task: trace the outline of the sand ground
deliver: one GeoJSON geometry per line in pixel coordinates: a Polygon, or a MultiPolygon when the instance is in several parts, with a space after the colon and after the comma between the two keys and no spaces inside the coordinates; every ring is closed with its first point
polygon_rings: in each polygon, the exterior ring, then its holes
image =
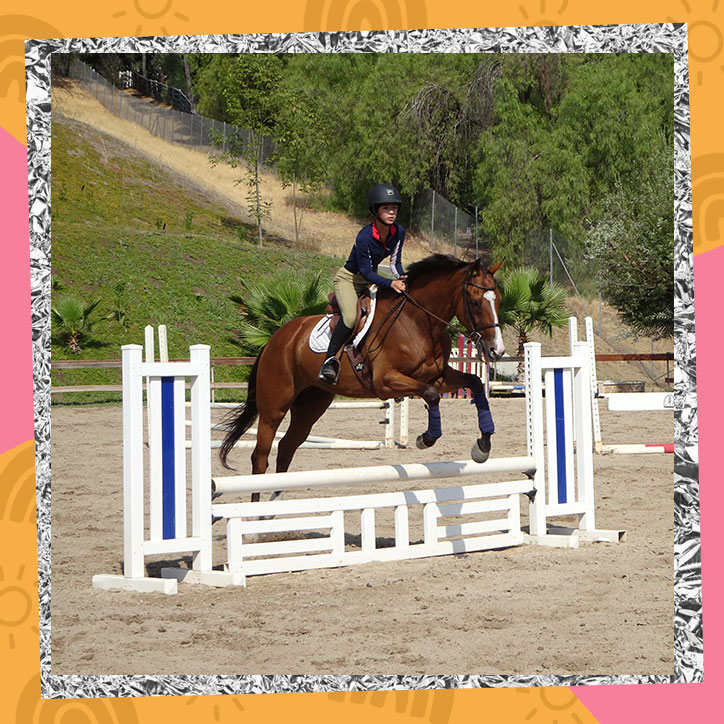
{"type": "MultiPolygon", "coordinates": [[[[531,546],[437,558],[249,578],[247,587],[217,589],[181,584],[178,596],[101,591],[91,588],[91,575],[122,571],[121,406],[55,407],[52,412],[52,672],[61,674],[670,674],[673,667],[673,455],[599,455],[594,458],[598,527],[627,530],[626,540],[618,544],[583,544],[575,550],[531,546]]],[[[466,401],[442,400],[443,437],[432,450],[299,451],[292,469],[313,469],[468,458],[475,431],[475,415],[466,401]]],[[[673,425],[671,412],[611,413],[601,406],[604,442],[672,442],[673,425]]],[[[521,398],[493,398],[492,407],[497,426],[493,456],[525,455],[524,402],[521,398]]],[[[381,436],[380,411],[329,410],[315,426],[314,434],[376,439],[381,436]]],[[[426,426],[422,401],[412,400],[410,433],[414,436],[426,426]]],[[[233,451],[233,462],[240,472],[250,472],[248,449],[233,451]]],[[[217,524],[215,564],[223,563],[223,524],[217,524]]],[[[377,536],[391,536],[393,522],[381,520],[377,536]]],[[[378,484],[354,492],[391,490],[378,484]]],[[[150,559],[151,572],[160,568],[161,559],[150,559]]],[[[348,492],[349,487],[323,491],[332,494],[348,492]]],[[[221,471],[214,455],[214,471],[221,471]]]]}

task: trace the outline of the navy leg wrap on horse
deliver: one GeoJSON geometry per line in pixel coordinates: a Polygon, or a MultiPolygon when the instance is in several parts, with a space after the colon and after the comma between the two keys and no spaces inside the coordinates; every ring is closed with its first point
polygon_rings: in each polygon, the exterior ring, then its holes
{"type": "Polygon", "coordinates": [[[439,406],[432,407],[428,407],[428,428],[425,434],[431,438],[436,439],[440,438],[442,434],[440,413],[439,406]]]}
{"type": "Polygon", "coordinates": [[[489,404],[484,391],[482,391],[474,395],[472,399],[476,406],[478,413],[478,422],[479,428],[482,433],[494,433],[495,428],[490,410],[489,404]]]}

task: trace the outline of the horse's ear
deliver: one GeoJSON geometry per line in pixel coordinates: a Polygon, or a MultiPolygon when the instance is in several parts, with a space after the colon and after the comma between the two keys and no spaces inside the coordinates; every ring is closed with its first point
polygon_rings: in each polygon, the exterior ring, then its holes
{"type": "Polygon", "coordinates": [[[500,268],[503,264],[503,260],[501,258],[501,260],[497,262],[489,267],[488,268],[488,272],[489,272],[494,275],[500,268]]]}

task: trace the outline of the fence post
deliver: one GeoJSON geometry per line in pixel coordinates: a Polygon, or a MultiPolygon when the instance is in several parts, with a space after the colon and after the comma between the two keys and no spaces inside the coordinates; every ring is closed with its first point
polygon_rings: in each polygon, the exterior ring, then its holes
{"type": "Polygon", "coordinates": [[[433,188],[432,194],[431,225],[430,242],[430,246],[431,250],[434,250],[434,234],[435,212],[435,199],[436,193],[433,188]]]}
{"type": "Polygon", "coordinates": [[[552,231],[552,227],[549,231],[549,284],[552,288],[553,284],[553,248],[552,231]]]}
{"type": "Polygon", "coordinates": [[[478,207],[476,204],[475,209],[475,242],[476,258],[480,257],[479,256],[478,243],[478,207]]]}
{"type": "Polygon", "coordinates": [[[458,213],[458,209],[456,205],[454,208],[454,256],[457,256],[457,233],[458,213]]]}

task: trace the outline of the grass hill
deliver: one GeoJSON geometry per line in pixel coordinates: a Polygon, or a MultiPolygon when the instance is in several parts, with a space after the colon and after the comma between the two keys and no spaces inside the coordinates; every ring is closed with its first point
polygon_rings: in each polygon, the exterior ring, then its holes
{"type": "MultiPolygon", "coordinates": [[[[212,357],[239,356],[240,351],[234,340],[239,311],[228,295],[241,292],[239,278],[257,279],[282,269],[321,273],[329,280],[346,255],[361,221],[328,212],[308,211],[304,222],[305,236],[295,245],[286,193],[270,173],[264,184],[274,199],[274,213],[261,249],[256,245],[255,231],[238,200],[243,194],[234,184],[235,170],[219,167],[211,169],[206,155],[155,139],[143,129],[116,118],[76,87],[53,88],[52,161],[52,260],[53,296],[68,292],[89,301],[98,297],[97,317],[121,313],[127,323],[107,319],[97,324],[90,339],[76,355],[54,338],[51,350],[53,359],[118,359],[121,344],[142,342],[144,325],[168,325],[170,357],[184,357],[190,344],[202,342],[212,345],[212,357]]],[[[652,351],[649,340],[638,341],[618,322],[616,313],[607,308],[592,310],[579,300],[571,299],[571,311],[582,319],[587,313],[602,321],[613,346],[597,339],[597,351],[652,351]]],[[[53,384],[117,384],[120,378],[116,370],[53,370],[53,384]]],[[[643,366],[617,365],[610,369],[599,369],[599,378],[645,379],[649,371],[643,366]]],[[[566,331],[556,331],[552,340],[541,338],[549,355],[564,352],[567,346],[566,331]]],[[[431,253],[421,240],[412,237],[406,245],[406,263],[431,253]]],[[[216,380],[243,379],[243,368],[216,368],[216,380]]],[[[64,401],[100,401],[100,396],[64,395],[64,401]]],[[[510,353],[515,355],[515,339],[510,332],[503,334],[510,353]]],[[[656,350],[671,350],[671,343],[657,343],[656,350]]]]}
{"type": "MultiPolygon", "coordinates": [[[[185,357],[189,345],[203,341],[212,345],[213,356],[237,356],[241,354],[233,339],[239,309],[227,296],[241,291],[239,278],[254,279],[284,269],[319,271],[330,278],[343,259],[295,248],[286,239],[269,237],[261,250],[253,244],[254,230],[226,208],[194,191],[170,172],[144,159],[123,143],[73,120],[54,120],[52,131],[52,266],[53,294],[71,293],[87,301],[101,299],[94,316],[105,316],[120,310],[127,321],[127,327],[113,320],[99,322],[81,352],[74,354],[54,336],[51,351],[53,359],[118,359],[120,345],[143,340],[144,325],[165,323],[169,330],[169,356],[185,357]]],[[[55,384],[110,384],[118,381],[113,371],[85,370],[81,372],[55,371],[55,384]]]]}

